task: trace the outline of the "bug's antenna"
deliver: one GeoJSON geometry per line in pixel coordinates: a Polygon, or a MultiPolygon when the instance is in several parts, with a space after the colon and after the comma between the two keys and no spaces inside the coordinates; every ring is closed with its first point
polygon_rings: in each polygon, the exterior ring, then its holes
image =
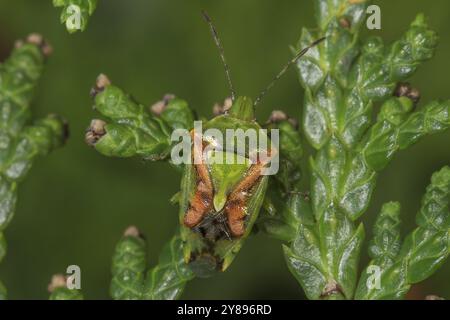
{"type": "Polygon", "coordinates": [[[231,93],[231,98],[234,103],[235,97],[235,91],[232,83],[230,70],[225,58],[225,55],[224,50],[216,29],[211,19],[205,10],[201,11],[203,17],[205,20],[209,25],[211,32],[212,35],[216,45],[219,50],[220,55],[225,71],[226,76],[229,86],[231,93]]]}
{"type": "Polygon", "coordinates": [[[266,94],[274,85],[286,72],[292,64],[296,63],[298,59],[299,59],[305,54],[312,48],[320,43],[324,40],[326,39],[326,36],[315,41],[308,46],[303,49],[299,52],[297,54],[293,59],[289,61],[277,75],[266,88],[262,91],[261,92],[255,100],[254,105],[255,107],[259,104],[266,94]]]}

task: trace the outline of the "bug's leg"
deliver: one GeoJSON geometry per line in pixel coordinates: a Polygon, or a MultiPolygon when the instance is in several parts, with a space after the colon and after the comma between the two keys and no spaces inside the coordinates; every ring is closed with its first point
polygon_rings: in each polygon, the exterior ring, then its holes
{"type": "Polygon", "coordinates": [[[230,233],[229,226],[225,223],[227,222],[221,222],[219,225],[219,227],[220,231],[224,234],[227,240],[232,240],[232,238],[230,233]]]}
{"type": "Polygon", "coordinates": [[[224,211],[215,214],[213,218],[215,221],[216,228],[219,232],[217,236],[217,240],[224,237],[228,240],[232,240],[231,232],[228,223],[228,219],[224,211]]]}
{"type": "MultiPolygon", "coordinates": [[[[213,192],[213,187],[205,161],[201,161],[201,164],[195,164],[195,167],[197,175],[197,183],[196,190],[194,195],[190,201],[188,210],[184,218],[184,223],[187,227],[191,228],[196,226],[210,210],[212,206],[213,192]]],[[[193,149],[193,157],[196,153],[198,155],[202,155],[203,147],[202,145],[196,147],[196,144],[194,142],[193,149]]],[[[203,156],[201,159],[203,160],[203,156]]]]}

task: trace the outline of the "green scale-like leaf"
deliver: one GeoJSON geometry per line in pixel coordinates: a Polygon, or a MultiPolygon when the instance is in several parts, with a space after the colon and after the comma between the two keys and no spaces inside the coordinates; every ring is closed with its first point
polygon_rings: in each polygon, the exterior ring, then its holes
{"type": "Polygon", "coordinates": [[[104,90],[97,95],[95,100],[96,104],[96,109],[105,116],[111,119],[113,123],[107,124],[105,128],[106,134],[95,144],[95,148],[100,152],[108,156],[130,157],[138,155],[143,157],[154,158],[164,158],[169,151],[170,144],[169,137],[170,132],[167,126],[160,120],[152,117],[145,111],[143,106],[137,104],[120,89],[113,86],[107,86],[104,90]]]}
{"type": "Polygon", "coordinates": [[[194,274],[184,260],[183,249],[183,244],[179,237],[174,237],[163,249],[159,259],[158,265],[148,271],[145,283],[145,288],[144,299],[151,300],[170,300],[177,299],[182,293],[187,282],[194,278],[194,274]]]}
{"type": "Polygon", "coordinates": [[[376,260],[377,264],[384,266],[391,266],[399,252],[401,244],[400,235],[400,221],[399,217],[400,213],[400,204],[396,202],[391,202],[383,205],[380,213],[374,226],[374,237],[369,246],[369,252],[371,257],[376,260]]]}
{"type": "Polygon", "coordinates": [[[309,202],[307,196],[299,192],[294,191],[285,196],[275,192],[276,187],[270,186],[267,197],[274,203],[269,203],[275,207],[258,217],[258,227],[270,236],[286,242],[290,242],[294,240],[299,232],[300,234],[299,228],[304,228],[304,225],[310,225],[314,223],[314,219],[312,215],[312,210],[309,202]]]}
{"type": "Polygon", "coordinates": [[[94,12],[97,6],[98,0],[53,0],[53,5],[56,7],[62,7],[62,11],[60,17],[61,23],[65,24],[68,32],[73,33],[77,31],[84,31],[88,25],[88,21],[90,17],[94,12]],[[75,17],[76,14],[79,14],[79,17],[75,17]],[[79,25],[76,24],[79,22],[79,25]]]}
{"type": "Polygon", "coordinates": [[[447,129],[450,125],[450,101],[435,101],[428,104],[420,110],[410,113],[412,105],[405,108],[400,105],[405,104],[411,104],[411,102],[405,98],[391,98],[382,107],[378,120],[365,137],[362,142],[360,151],[364,156],[367,165],[376,171],[382,170],[393,157],[397,150],[405,149],[415,143],[421,138],[427,135],[437,133],[447,129]]]}
{"type": "Polygon", "coordinates": [[[189,107],[186,101],[181,99],[175,98],[168,102],[167,106],[162,112],[160,116],[162,120],[166,122],[170,128],[175,129],[188,129],[188,130],[192,129],[195,118],[193,112],[189,107]]]}
{"type": "Polygon", "coordinates": [[[116,247],[112,263],[112,277],[110,289],[110,294],[112,298],[117,300],[142,299],[143,296],[144,280],[146,265],[146,249],[145,242],[141,237],[128,235],[130,236],[124,236],[119,242],[116,247]]]}
{"type": "Polygon", "coordinates": [[[361,246],[364,239],[364,230],[361,224],[356,230],[351,221],[343,214],[339,214],[332,208],[328,208],[317,223],[313,226],[301,225],[290,249],[285,246],[284,250],[288,266],[291,271],[302,286],[309,299],[328,298],[351,298],[356,285],[357,270],[361,246]]]}

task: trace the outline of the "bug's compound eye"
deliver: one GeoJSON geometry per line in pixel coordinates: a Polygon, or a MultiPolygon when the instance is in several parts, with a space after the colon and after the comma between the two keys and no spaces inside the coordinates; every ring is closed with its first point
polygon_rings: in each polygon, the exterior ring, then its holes
{"type": "Polygon", "coordinates": [[[226,98],[223,103],[223,104],[216,103],[213,107],[213,115],[216,116],[222,115],[227,113],[231,108],[233,104],[233,102],[231,98],[226,98]]]}

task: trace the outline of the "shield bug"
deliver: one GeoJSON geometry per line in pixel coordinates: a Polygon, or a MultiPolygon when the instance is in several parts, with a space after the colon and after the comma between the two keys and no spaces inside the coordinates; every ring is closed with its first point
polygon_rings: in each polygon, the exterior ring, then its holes
{"type": "Polygon", "coordinates": [[[181,186],[179,219],[181,226],[181,237],[185,243],[184,256],[198,276],[207,276],[213,271],[227,269],[252,229],[262,205],[267,187],[269,177],[264,172],[278,152],[277,148],[273,146],[267,134],[255,120],[255,108],[275,82],[286,72],[290,65],[294,63],[312,47],[324,40],[319,39],[297,54],[259,95],[254,103],[247,97],[236,97],[232,83],[229,69],[225,59],[224,51],[216,30],[207,13],[203,11],[203,16],[209,25],[215,42],[219,50],[231,93],[231,107],[204,124],[205,134],[194,129],[190,135],[192,139],[190,154],[191,163],[185,165],[181,186]],[[235,131],[245,132],[255,132],[257,143],[252,145],[245,134],[240,136],[235,131]],[[227,139],[226,144],[215,135],[210,136],[206,133],[209,129],[213,129],[227,139]],[[244,146],[240,150],[235,146],[244,146]],[[234,131],[234,135],[228,134],[234,131]]]}

